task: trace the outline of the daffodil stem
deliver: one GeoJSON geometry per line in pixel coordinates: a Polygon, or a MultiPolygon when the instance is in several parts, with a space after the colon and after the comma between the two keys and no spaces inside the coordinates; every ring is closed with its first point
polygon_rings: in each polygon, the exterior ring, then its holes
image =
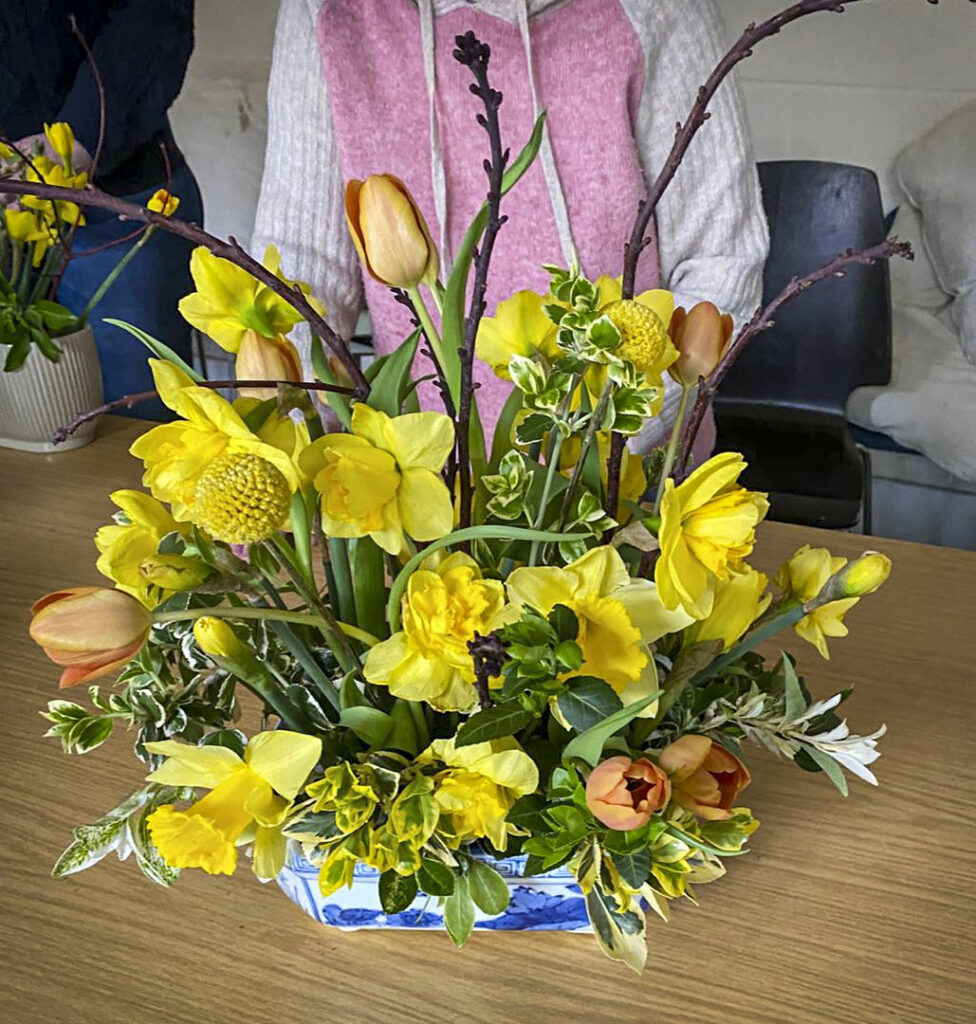
{"type": "Polygon", "coordinates": [[[102,282],[79,315],[79,320],[86,321],[93,310],[101,300],[115,281],[124,271],[155,232],[155,225],[149,225],[145,230],[142,236],[117,263],[102,282]]]}
{"type": "Polygon", "coordinates": [[[685,415],[690,392],[690,387],[682,383],[682,389],[675,420],[665,454],[654,502],[652,515],[659,515],[666,480],[671,473],[674,466],[680,440],[682,434],[685,415]]]}
{"type": "Polygon", "coordinates": [[[436,359],[438,366],[442,368],[446,366],[441,337],[431,317],[418,286],[406,290],[420,321],[421,327],[430,345],[436,359]]]}
{"type": "MultiPolygon", "coordinates": [[[[564,439],[562,433],[557,431],[548,455],[547,470],[541,495],[538,513],[532,528],[540,531],[544,524],[547,504],[558,467],[560,454],[564,439]]],[[[537,564],[541,542],[537,539],[532,542],[528,565],[533,566],[537,564]]]]}
{"type": "Polygon", "coordinates": [[[153,612],[153,622],[160,623],[179,621],[190,621],[205,617],[247,620],[262,620],[287,622],[319,627],[328,625],[323,617],[304,612],[273,608],[235,607],[212,607],[153,612]]]}
{"type": "Polygon", "coordinates": [[[586,432],[581,443],[579,455],[568,486],[564,496],[557,529],[561,531],[565,526],[572,504],[573,494],[580,480],[589,450],[593,443],[604,415],[614,385],[608,376],[607,380],[599,397],[588,424],[586,432]]]}

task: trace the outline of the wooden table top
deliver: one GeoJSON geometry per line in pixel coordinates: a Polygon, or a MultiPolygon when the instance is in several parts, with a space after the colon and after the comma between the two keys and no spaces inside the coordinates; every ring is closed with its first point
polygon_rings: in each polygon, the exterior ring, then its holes
{"type": "Polygon", "coordinates": [[[649,918],[649,967],[641,978],[606,960],[590,936],[554,933],[478,933],[458,952],[442,932],[339,932],[314,923],[270,884],[262,886],[247,872],[223,880],[188,871],[172,891],[152,886],[132,864],[108,860],[88,871],[55,882],[48,874],[76,824],[93,821],[136,787],[142,774],[123,733],[85,757],[65,756],[56,740],[45,740],[39,712],[56,693],[56,671],[27,638],[28,606],[38,595],[62,586],[98,583],[91,535],[110,515],[109,490],[139,484],[140,466],[124,452],[141,424],[108,418],[94,444],[73,452],[42,456],[0,450],[0,638],[2,642],[0,943],[4,952],[2,1017],[19,1023],[289,1024],[304,1020],[404,1024],[413,1022],[735,1024],[960,1024],[976,1021],[976,859],[972,824],[976,785],[976,679],[976,554],[770,524],[762,532],[757,562],[771,569],[807,539],[848,556],[873,545],[891,554],[895,567],[888,585],[849,614],[852,636],[832,642],[831,662],[791,639],[812,690],[821,696],[854,682],[857,691],[845,708],[863,734],[886,722],[878,791],[855,780],[846,802],[827,781],[757,751],[748,803],[763,824],[750,843],[751,855],[731,863],[726,879],[700,889],[701,907],[675,903],[671,925],[649,918]]]}

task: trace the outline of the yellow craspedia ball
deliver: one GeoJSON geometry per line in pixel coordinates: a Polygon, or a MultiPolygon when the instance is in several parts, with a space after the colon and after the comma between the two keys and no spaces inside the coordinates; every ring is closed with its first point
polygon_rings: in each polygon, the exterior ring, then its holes
{"type": "Polygon", "coordinates": [[[621,343],[615,354],[633,364],[639,370],[646,373],[661,373],[673,359],[673,350],[666,326],[654,310],[633,299],[622,299],[610,303],[600,311],[617,327],[621,335],[621,343]]]}
{"type": "Polygon", "coordinates": [[[216,458],[200,477],[196,487],[193,514],[194,521],[216,539],[227,543],[244,544],[255,543],[269,538],[282,527],[289,510],[291,497],[289,485],[282,473],[269,461],[250,453],[231,453],[216,458]]]}

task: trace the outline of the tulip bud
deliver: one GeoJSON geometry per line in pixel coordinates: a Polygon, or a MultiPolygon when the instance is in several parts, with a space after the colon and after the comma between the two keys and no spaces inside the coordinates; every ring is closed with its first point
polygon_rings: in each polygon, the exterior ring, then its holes
{"type": "Polygon", "coordinates": [[[671,340],[678,351],[678,359],[668,367],[668,372],[676,382],[685,386],[694,386],[701,377],[707,379],[721,360],[731,341],[733,329],[733,320],[729,314],[721,314],[714,304],[707,302],[697,303],[687,314],[681,306],[674,311],[670,327],[671,340]]]}
{"type": "Polygon", "coordinates": [[[421,283],[433,286],[439,270],[438,256],[424,218],[405,185],[391,174],[370,175],[364,182],[354,179],[347,183],[345,195],[346,221],[360,257],[370,275],[388,287],[410,289],[421,283]]]}
{"type": "Polygon", "coordinates": [[[94,587],[66,589],[46,595],[32,606],[31,636],[53,662],[65,668],[59,680],[62,688],[78,684],[108,673],[129,661],[141,648],[147,639],[152,622],[149,612],[139,601],[123,591],[94,587]]]}
{"type": "Polygon", "coordinates": [[[817,605],[848,598],[858,598],[874,592],[887,580],[891,570],[891,560],[881,552],[868,551],[854,561],[844,566],[827,581],[816,600],[817,605]]]}
{"type": "Polygon", "coordinates": [[[591,772],[586,784],[586,802],[589,809],[598,820],[612,829],[626,831],[646,825],[654,812],[666,806],[671,796],[671,783],[663,770],[645,758],[633,761],[628,756],[617,756],[602,762],[591,772]]]}
{"type": "MultiPolygon", "coordinates": [[[[242,336],[236,359],[235,374],[239,380],[277,380],[300,381],[302,377],[300,360],[295,346],[282,335],[272,339],[264,337],[252,330],[246,330],[242,336]]],[[[262,400],[275,397],[276,388],[240,388],[241,396],[255,397],[262,400]]]]}

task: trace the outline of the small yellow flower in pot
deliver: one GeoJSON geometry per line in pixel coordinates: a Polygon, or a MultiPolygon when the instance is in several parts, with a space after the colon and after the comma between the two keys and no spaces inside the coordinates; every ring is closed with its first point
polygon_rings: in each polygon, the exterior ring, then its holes
{"type": "Polygon", "coordinates": [[[682,306],[674,310],[669,333],[678,354],[677,359],[668,368],[668,372],[677,383],[689,387],[697,385],[699,378],[708,378],[721,360],[732,340],[733,322],[731,315],[721,313],[712,302],[699,302],[687,313],[682,306]]]}
{"type": "Polygon", "coordinates": [[[147,639],[151,625],[151,615],[137,599],[122,591],[96,587],[66,588],[46,595],[32,605],[31,636],[53,662],[65,668],[60,677],[60,688],[66,688],[105,675],[127,663],[141,648],[147,639]]]}
{"type": "Polygon", "coordinates": [[[390,174],[375,174],[362,181],[354,179],[347,183],[345,194],[345,211],[347,224],[362,262],[372,277],[389,287],[411,289],[422,283],[431,286],[436,281],[439,268],[438,254],[423,216],[409,191],[401,180],[390,174]]]}
{"type": "Polygon", "coordinates": [[[147,202],[147,209],[153,212],[156,212],[168,217],[173,215],[178,209],[181,199],[165,189],[157,189],[147,202]]]}

